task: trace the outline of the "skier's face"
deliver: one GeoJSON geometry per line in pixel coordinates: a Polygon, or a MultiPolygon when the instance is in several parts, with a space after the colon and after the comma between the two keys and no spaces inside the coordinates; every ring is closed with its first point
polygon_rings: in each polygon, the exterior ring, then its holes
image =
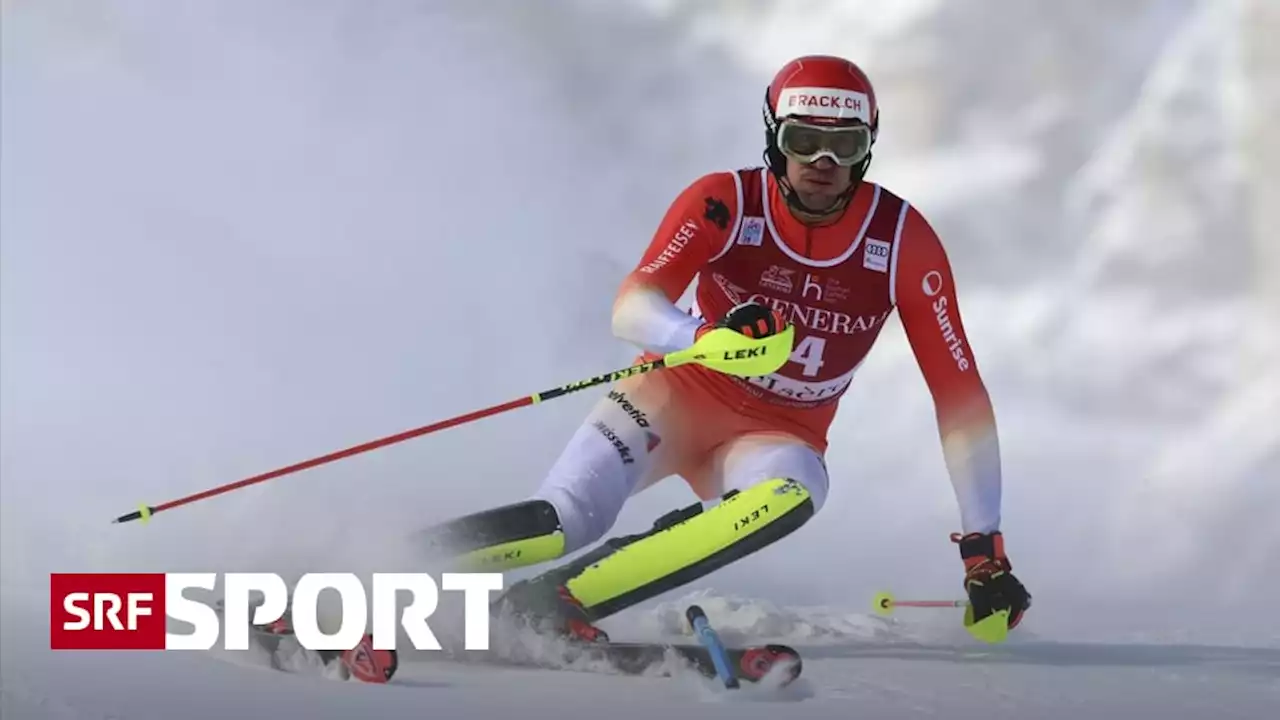
{"type": "Polygon", "coordinates": [[[812,163],[805,164],[793,159],[787,158],[787,178],[805,206],[818,210],[826,209],[837,203],[840,197],[849,187],[852,181],[852,167],[841,167],[828,157],[822,157],[812,163]]]}

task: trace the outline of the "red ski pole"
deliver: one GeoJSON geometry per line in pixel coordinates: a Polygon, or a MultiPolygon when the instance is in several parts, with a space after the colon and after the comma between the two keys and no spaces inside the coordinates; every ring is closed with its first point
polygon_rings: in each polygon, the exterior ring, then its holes
{"type": "Polygon", "coordinates": [[[445,420],[374,440],[157,505],[140,505],[138,509],[117,517],[112,523],[124,523],[136,520],[148,521],[152,515],[318,466],[501,413],[553,399],[599,385],[615,382],[631,376],[689,363],[695,363],[726,374],[748,377],[769,375],[785,363],[791,351],[794,340],[794,328],[788,327],[781,333],[763,338],[751,338],[728,329],[718,329],[705,334],[693,347],[671,353],[661,358],[588,378],[445,420]]]}
{"type": "Polygon", "coordinates": [[[513,400],[452,418],[398,433],[216,487],[154,506],[141,505],[139,509],[116,518],[112,523],[123,523],[141,519],[145,522],[154,514],[200,501],[253,485],[422,436],[508,411],[531,405],[604,383],[613,382],[622,378],[651,371],[663,367],[663,359],[658,359],[513,400]]]}

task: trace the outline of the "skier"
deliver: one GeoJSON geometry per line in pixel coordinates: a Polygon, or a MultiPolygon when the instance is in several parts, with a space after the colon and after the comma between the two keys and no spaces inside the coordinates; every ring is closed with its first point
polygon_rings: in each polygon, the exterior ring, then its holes
{"type": "Polygon", "coordinates": [[[870,80],[854,62],[831,56],[805,56],[787,63],[766,87],[764,167],[706,174],[684,189],[670,206],[647,250],[616,295],[611,323],[616,336],[641,348],[644,361],[688,347],[710,329],[727,328],[758,338],[794,326],[796,341],[788,363],[771,376],[743,379],[690,364],[620,380],[595,406],[529,499],[458,518],[426,530],[421,540],[473,570],[506,570],[546,562],[586,547],[608,534],[627,498],[669,476],[682,476],[701,501],[662,517],[646,533],[612,538],[575,560],[511,587],[494,606],[577,641],[608,641],[597,620],[704,576],[792,533],[822,508],[828,494],[827,433],[841,399],[895,307],[935,404],[942,448],[959,507],[962,532],[953,534],[964,567],[963,583],[977,621],[1002,608],[1016,627],[1031,599],[1012,571],[1001,533],[1001,466],[993,411],[962,322],[948,257],[923,214],[889,190],[865,179],[878,129],[878,105],[870,80]],[[687,312],[675,304],[697,276],[696,301],[687,312]]]}

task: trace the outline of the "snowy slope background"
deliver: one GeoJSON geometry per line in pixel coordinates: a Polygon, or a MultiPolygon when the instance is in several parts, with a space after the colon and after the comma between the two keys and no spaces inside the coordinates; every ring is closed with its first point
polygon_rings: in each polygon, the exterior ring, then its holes
{"type": "MultiPolygon", "coordinates": [[[[758,102],[770,75],[788,57],[834,51],[860,59],[878,81],[884,125],[872,176],[908,197],[935,222],[960,282],[961,304],[1000,421],[1006,469],[1005,533],[1016,569],[1035,595],[1034,612],[1005,649],[972,648],[944,614],[886,622],[866,616],[871,594],[957,596],[956,523],[928,395],[896,322],[887,329],[834,427],[832,495],[824,511],[788,542],[605,623],[615,637],[656,637],[674,632],[676,612],[693,593],[730,637],[771,638],[810,649],[804,683],[770,699],[797,717],[1269,717],[1280,706],[1280,59],[1275,4],[1258,0],[643,3],[4,0],[0,65],[0,713],[6,718],[774,714],[778,705],[727,703],[696,682],[408,665],[401,688],[287,677],[195,656],[47,652],[47,573],[73,570],[370,570],[416,569],[399,538],[418,526],[525,496],[597,394],[570,396],[160,516],[150,526],[109,526],[106,521],[138,503],[166,499],[625,364],[633,354],[608,337],[608,300],[677,190],[708,171],[759,162],[758,102]]],[[[635,498],[618,532],[647,526],[658,514],[691,501],[677,479],[635,498]]]]}

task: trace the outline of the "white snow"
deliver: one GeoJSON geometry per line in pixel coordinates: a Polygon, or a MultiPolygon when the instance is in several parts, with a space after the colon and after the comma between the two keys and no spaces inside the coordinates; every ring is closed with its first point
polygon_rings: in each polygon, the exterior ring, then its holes
{"type": "MultiPolygon", "coordinates": [[[[1266,718],[1280,703],[1280,364],[1274,214],[1277,172],[1261,117],[1277,66],[1259,47],[1280,29],[1267,3],[1241,0],[950,2],[833,2],[429,3],[5,0],[0,69],[0,717],[9,718],[446,717],[705,717],[1266,718]],[[959,562],[946,534],[958,528],[928,395],[896,323],[864,366],[832,433],[833,494],[823,512],[793,537],[709,578],[605,621],[618,639],[683,638],[682,608],[696,600],[726,640],[788,642],[806,654],[800,683],[727,695],[708,681],[452,665],[414,656],[388,688],[268,671],[254,655],[49,652],[48,573],[59,571],[270,570],[282,573],[427,569],[403,537],[421,525],[528,494],[596,395],[590,392],[493,418],[157,516],[150,525],[109,526],[117,514],[629,363],[633,351],[608,339],[608,301],[673,195],[699,173],[758,162],[762,89],[778,63],[799,52],[845,52],[865,60],[879,85],[885,124],[872,175],[913,200],[942,232],[958,274],[966,324],[1001,423],[1009,552],[1036,605],[1006,646],[975,646],[951,611],[904,611],[887,620],[868,612],[874,592],[948,600],[959,593],[959,562]]],[[[676,480],[635,498],[616,526],[629,533],[691,498],[676,480]]]]}

